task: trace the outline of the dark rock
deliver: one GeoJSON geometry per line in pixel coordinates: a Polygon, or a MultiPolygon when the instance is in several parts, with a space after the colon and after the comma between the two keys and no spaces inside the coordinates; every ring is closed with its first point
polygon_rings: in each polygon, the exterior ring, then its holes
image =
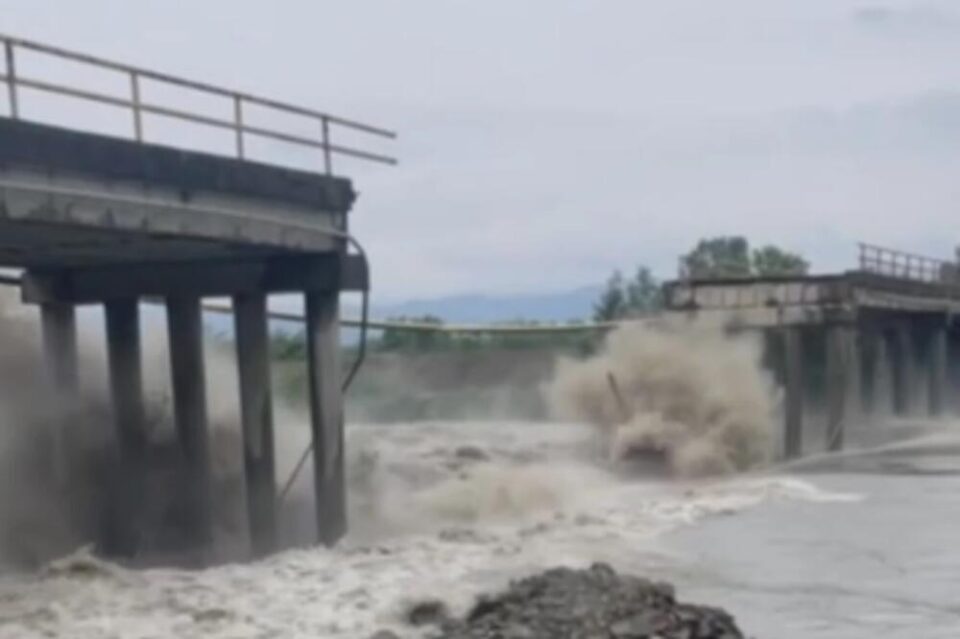
{"type": "Polygon", "coordinates": [[[489,459],[489,455],[479,447],[470,445],[464,445],[466,446],[461,446],[456,449],[455,454],[457,458],[476,461],[485,461],[489,459]]]}
{"type": "Polygon", "coordinates": [[[464,619],[449,619],[445,611],[431,616],[439,620],[437,634],[429,635],[435,639],[528,639],[552,637],[582,637],[615,639],[744,639],[730,614],[720,609],[677,603],[672,586],[618,573],[606,564],[596,564],[585,570],[559,568],[513,582],[503,594],[481,597],[464,619]]]}
{"type": "Polygon", "coordinates": [[[407,619],[410,624],[417,626],[439,624],[448,618],[448,612],[446,606],[442,601],[436,600],[427,600],[413,605],[407,613],[407,619]]]}

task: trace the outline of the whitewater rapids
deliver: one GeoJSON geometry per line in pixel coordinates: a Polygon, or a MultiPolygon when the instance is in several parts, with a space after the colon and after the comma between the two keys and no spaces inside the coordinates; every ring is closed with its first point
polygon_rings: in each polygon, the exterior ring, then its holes
{"type": "Polygon", "coordinates": [[[0,576],[0,637],[124,638],[197,637],[220,639],[231,637],[364,637],[381,628],[392,628],[406,636],[416,636],[403,623],[404,611],[417,600],[441,598],[456,612],[464,610],[479,592],[499,589],[511,578],[557,565],[582,566],[605,560],[622,571],[668,579],[675,570],[675,552],[663,543],[671,533],[720,516],[731,517],[764,504],[787,502],[823,503],[856,501],[857,496],[824,492],[809,482],[786,477],[761,476],[682,482],[641,480],[622,475],[598,459],[594,429],[570,424],[462,422],[350,427],[352,524],[350,536],[337,549],[308,548],[289,550],[259,562],[232,564],[196,571],[165,569],[130,570],[92,557],[83,550],[48,564],[39,572],[0,576]]]}

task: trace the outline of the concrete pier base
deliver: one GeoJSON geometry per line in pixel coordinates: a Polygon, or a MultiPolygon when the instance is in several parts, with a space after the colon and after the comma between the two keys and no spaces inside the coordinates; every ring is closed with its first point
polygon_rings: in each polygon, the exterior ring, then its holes
{"type": "Polygon", "coordinates": [[[201,553],[212,541],[212,508],[208,425],[203,350],[202,324],[200,298],[193,296],[167,297],[166,305],[167,309],[175,424],[186,467],[185,495],[188,499],[191,541],[201,553]]]}
{"type": "Polygon", "coordinates": [[[111,518],[111,529],[107,535],[110,552],[128,556],[136,555],[141,545],[141,517],[145,488],[146,419],[144,405],[138,302],[134,297],[108,301],[105,305],[105,314],[110,385],[114,424],[118,443],[118,479],[114,487],[115,493],[114,514],[111,518]]]}
{"type": "Polygon", "coordinates": [[[59,485],[68,480],[69,470],[70,425],[78,390],[78,362],[75,312],[72,304],[46,303],[41,305],[41,317],[43,348],[49,379],[54,390],[52,406],[54,413],[50,429],[50,440],[52,445],[51,464],[51,471],[59,485]]]}
{"type": "Polygon", "coordinates": [[[796,327],[782,328],[783,342],[783,375],[785,395],[784,400],[784,456],[788,459],[796,458],[802,453],[803,441],[802,437],[804,404],[802,336],[800,329],[796,327]]]}
{"type": "Polygon", "coordinates": [[[310,409],[313,443],[314,475],[318,539],[323,544],[332,545],[346,533],[346,502],[344,468],[343,414],[340,366],[339,362],[338,291],[305,293],[306,327],[310,409]]]}
{"type": "Polygon", "coordinates": [[[266,293],[236,295],[233,300],[240,393],[240,398],[246,484],[247,509],[252,553],[259,558],[276,550],[276,488],[268,329],[266,293]]]}

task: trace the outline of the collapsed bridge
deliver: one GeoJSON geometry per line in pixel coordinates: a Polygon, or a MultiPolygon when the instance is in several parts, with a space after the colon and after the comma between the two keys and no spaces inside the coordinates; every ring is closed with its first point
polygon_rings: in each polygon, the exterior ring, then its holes
{"type": "Polygon", "coordinates": [[[138,301],[148,298],[163,300],[167,310],[175,427],[186,467],[192,543],[199,550],[211,544],[211,479],[201,311],[203,297],[229,297],[233,300],[250,536],[255,555],[275,549],[277,498],[273,449],[273,424],[268,350],[267,297],[275,292],[304,295],[318,541],[330,545],[345,533],[343,413],[339,351],[339,292],[368,289],[368,267],[361,249],[348,231],[348,215],[356,196],[351,181],[332,172],[335,156],[394,165],[394,158],[333,142],[336,134],[393,139],[393,132],[314,110],[11,37],[0,35],[6,63],[0,86],[5,86],[8,116],[0,118],[0,266],[23,269],[23,300],[40,307],[44,349],[58,416],[51,438],[59,452],[53,472],[68,476],[64,452],[70,445],[70,418],[78,390],[76,306],[90,304],[104,306],[111,396],[120,461],[131,486],[120,513],[132,537],[141,495],[137,494],[147,442],[138,301]],[[122,109],[130,120],[131,138],[119,138],[29,121],[28,99],[40,94],[62,97],[67,110],[79,99],[122,109]],[[233,157],[170,147],[145,139],[146,118],[179,120],[226,132],[235,143],[233,157]],[[22,62],[30,56],[62,61],[121,75],[129,81],[129,95],[116,95],[23,73],[22,62]],[[315,151],[318,170],[306,172],[253,161],[247,148],[252,138],[315,151]],[[149,83],[223,101],[233,117],[221,118],[145,100],[143,87],[149,83]],[[299,118],[297,133],[245,122],[248,108],[299,118]]]}
{"type": "Polygon", "coordinates": [[[839,274],[670,281],[665,287],[666,308],[674,314],[721,322],[734,330],[759,331],[764,336],[766,362],[784,392],[783,455],[789,459],[812,451],[811,435],[819,436],[823,449],[840,450],[851,426],[863,423],[864,416],[935,417],[946,413],[956,395],[948,389],[960,387],[960,276],[958,264],[861,243],[859,268],[839,274]]]}

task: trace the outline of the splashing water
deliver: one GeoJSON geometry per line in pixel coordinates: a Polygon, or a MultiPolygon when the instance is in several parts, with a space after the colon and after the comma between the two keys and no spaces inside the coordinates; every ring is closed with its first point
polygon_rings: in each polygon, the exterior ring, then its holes
{"type": "Polygon", "coordinates": [[[674,475],[699,476],[747,470],[767,463],[771,456],[774,395],[772,383],[760,367],[760,350],[756,342],[745,337],[730,337],[714,326],[692,323],[665,323],[654,325],[627,325],[610,334],[598,356],[583,361],[566,359],[559,361],[555,378],[546,390],[552,411],[560,419],[590,423],[599,428],[609,446],[609,454],[619,460],[643,453],[662,455],[674,475]]]}

